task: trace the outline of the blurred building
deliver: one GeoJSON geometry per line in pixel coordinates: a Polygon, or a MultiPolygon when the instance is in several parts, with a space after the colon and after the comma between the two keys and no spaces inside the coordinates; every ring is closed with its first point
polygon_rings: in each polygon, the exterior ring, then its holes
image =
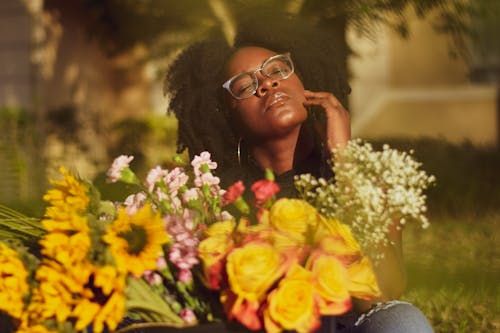
{"type": "MultiPolygon", "coordinates": [[[[452,57],[450,38],[436,33],[428,22],[415,18],[410,23],[410,36],[406,41],[385,28],[377,32],[375,39],[359,38],[354,33],[350,34],[350,44],[356,54],[349,60],[353,76],[351,83],[353,90],[351,102],[353,136],[365,138],[407,138],[428,137],[442,139],[459,144],[467,140],[476,145],[496,145],[499,137],[497,87],[494,79],[472,82],[471,73],[482,65],[487,65],[483,70],[487,73],[495,72],[494,66],[500,65],[500,52],[492,48],[489,58],[480,55],[477,44],[471,44],[469,50],[463,50],[475,61],[467,63],[460,57],[452,57]]],[[[491,38],[484,46],[494,48],[495,38],[491,38]]]]}
{"type": "Polygon", "coordinates": [[[45,3],[41,0],[1,0],[0,5],[0,132],[0,204],[32,197],[41,197],[39,192],[44,190],[48,170],[56,171],[60,165],[77,169],[82,176],[91,176],[104,168],[103,164],[108,162],[106,147],[110,140],[109,126],[118,119],[150,112],[151,108],[150,98],[151,82],[145,75],[144,66],[138,62],[134,52],[112,59],[105,54],[96,42],[90,39],[85,29],[84,17],[74,1],[50,1],[55,8],[50,12],[44,10],[45,3]]]}
{"type": "Polygon", "coordinates": [[[32,31],[31,18],[23,4],[17,0],[2,0],[0,4],[0,107],[9,106],[27,105],[32,98],[33,88],[32,64],[30,59],[31,53],[31,41],[32,31]]]}

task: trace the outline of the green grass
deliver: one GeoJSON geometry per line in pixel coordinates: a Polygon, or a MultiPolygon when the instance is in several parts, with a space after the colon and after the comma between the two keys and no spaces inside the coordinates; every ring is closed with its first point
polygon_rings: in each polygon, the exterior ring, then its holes
{"type": "Polygon", "coordinates": [[[413,303],[423,311],[432,323],[436,333],[461,332],[465,333],[480,332],[500,332],[500,234],[500,212],[483,217],[454,219],[446,218],[435,218],[430,229],[424,230],[411,227],[405,231],[404,248],[408,279],[408,288],[403,298],[413,303]]]}

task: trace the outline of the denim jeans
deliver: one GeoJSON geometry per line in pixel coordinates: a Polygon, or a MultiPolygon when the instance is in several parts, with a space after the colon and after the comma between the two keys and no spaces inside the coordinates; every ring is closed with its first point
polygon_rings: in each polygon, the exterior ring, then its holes
{"type": "MultiPolygon", "coordinates": [[[[342,316],[336,317],[323,317],[321,328],[315,333],[419,333],[433,333],[433,330],[426,318],[419,309],[409,303],[400,301],[392,301],[379,304],[366,313],[359,316],[352,312],[342,316]]],[[[148,329],[139,329],[131,331],[130,333],[147,333],[186,332],[186,329],[171,329],[152,328],[148,329]]],[[[220,327],[211,327],[207,326],[203,332],[237,332],[241,333],[247,331],[243,329],[236,330],[220,325],[220,327]]],[[[125,319],[120,326],[126,326],[135,322],[129,319],[125,319]]],[[[203,331],[196,328],[191,328],[192,331],[203,331]]]]}
{"type": "Polygon", "coordinates": [[[358,317],[352,314],[336,318],[337,326],[336,333],[434,333],[433,329],[424,315],[421,311],[410,303],[399,301],[392,301],[384,303],[380,303],[366,313],[358,317]]]}

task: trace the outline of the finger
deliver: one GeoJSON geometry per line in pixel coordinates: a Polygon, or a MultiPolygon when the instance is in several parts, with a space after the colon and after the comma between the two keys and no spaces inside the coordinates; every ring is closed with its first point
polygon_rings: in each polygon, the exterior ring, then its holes
{"type": "Polygon", "coordinates": [[[335,98],[335,97],[332,93],[328,92],[317,92],[308,90],[304,90],[304,95],[312,97],[324,98],[328,98],[332,97],[335,98]]]}
{"type": "Polygon", "coordinates": [[[306,94],[319,94],[323,95],[325,94],[329,94],[329,92],[319,91],[314,91],[305,89],[304,92],[306,94]]]}
{"type": "Polygon", "coordinates": [[[304,105],[309,106],[321,106],[325,108],[330,108],[337,109],[341,110],[344,109],[340,102],[334,99],[328,98],[321,98],[311,97],[313,98],[309,98],[304,101],[304,105]]]}
{"type": "Polygon", "coordinates": [[[330,103],[327,99],[321,98],[315,98],[311,99],[305,100],[303,104],[306,106],[320,106],[326,109],[327,108],[334,108],[334,105],[330,103]]]}
{"type": "Polygon", "coordinates": [[[314,92],[306,90],[304,91],[304,95],[306,98],[306,100],[310,100],[316,98],[321,99],[325,99],[329,100],[332,104],[333,106],[338,107],[342,107],[342,105],[338,99],[332,94],[328,92],[314,92]]]}

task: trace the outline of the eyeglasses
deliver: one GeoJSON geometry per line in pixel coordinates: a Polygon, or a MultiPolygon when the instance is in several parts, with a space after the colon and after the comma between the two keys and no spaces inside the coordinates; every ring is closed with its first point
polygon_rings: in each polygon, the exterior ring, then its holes
{"type": "Polygon", "coordinates": [[[253,71],[245,72],[236,75],[225,82],[222,87],[228,90],[235,99],[244,99],[254,95],[258,88],[259,82],[256,73],[260,72],[267,78],[278,80],[283,80],[289,78],[294,72],[294,65],[290,57],[290,53],[286,53],[273,56],[264,61],[260,67],[253,71]]]}

